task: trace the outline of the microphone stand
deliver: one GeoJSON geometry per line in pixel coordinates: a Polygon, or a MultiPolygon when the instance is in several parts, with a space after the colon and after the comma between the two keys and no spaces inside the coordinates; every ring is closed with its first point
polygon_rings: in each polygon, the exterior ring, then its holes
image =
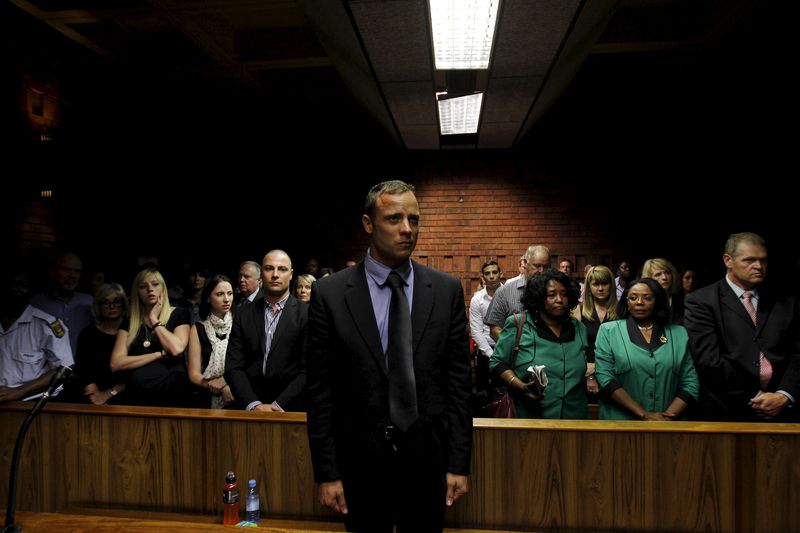
{"type": "Polygon", "coordinates": [[[5,527],[1,533],[22,533],[22,527],[18,525],[14,524],[14,519],[16,499],[16,480],[19,467],[19,460],[22,449],[25,436],[33,420],[39,413],[52,395],[55,390],[66,378],[71,373],[72,369],[66,366],[62,366],[52,378],[47,391],[43,393],[24,420],[18,434],[15,445],[10,465],[10,474],[8,494],[8,500],[6,514],[5,527]]]}

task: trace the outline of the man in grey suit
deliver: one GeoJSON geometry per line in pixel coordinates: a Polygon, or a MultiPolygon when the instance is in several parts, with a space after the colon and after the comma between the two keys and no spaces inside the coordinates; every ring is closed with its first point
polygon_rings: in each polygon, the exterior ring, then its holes
{"type": "Polygon", "coordinates": [[[234,319],[226,354],[225,378],[238,402],[247,410],[270,411],[305,411],[305,378],[304,347],[307,318],[307,306],[291,295],[289,289],[293,272],[290,257],[283,250],[271,250],[262,260],[261,273],[264,297],[248,305],[240,306],[234,319]]]}
{"type": "Polygon", "coordinates": [[[391,531],[394,524],[401,531],[442,531],[445,508],[467,492],[472,432],[472,423],[469,403],[470,377],[466,313],[460,280],[409,260],[418,237],[420,214],[413,187],[401,181],[387,181],[374,186],[367,195],[362,223],[371,240],[368,254],[357,266],[318,281],[312,294],[309,314],[308,379],[309,402],[308,429],[311,452],[321,503],[343,514],[348,531],[391,531]],[[396,301],[410,314],[407,367],[395,357],[398,336],[396,301]],[[414,393],[400,401],[397,397],[410,390],[414,393]],[[408,375],[398,374],[407,368],[408,375]]]}
{"type": "Polygon", "coordinates": [[[768,264],[767,248],[763,238],[753,233],[738,233],[730,236],[726,244],[723,257],[727,272],[722,280],[688,295],[685,302],[685,326],[689,334],[692,353],[701,383],[700,410],[699,417],[711,420],[736,421],[775,420],[793,420],[797,418],[796,409],[789,409],[800,397],[800,311],[796,297],[772,290],[765,282],[768,264]]]}

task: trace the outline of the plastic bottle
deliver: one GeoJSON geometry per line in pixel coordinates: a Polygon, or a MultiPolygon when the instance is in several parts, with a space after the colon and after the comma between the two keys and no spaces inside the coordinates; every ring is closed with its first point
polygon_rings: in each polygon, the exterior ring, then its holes
{"type": "Polygon", "coordinates": [[[236,525],[239,521],[239,485],[236,479],[235,473],[231,471],[227,473],[225,484],[223,488],[223,525],[236,525]]]}
{"type": "Polygon", "coordinates": [[[248,493],[246,499],[246,511],[245,520],[252,523],[257,524],[260,518],[260,509],[259,496],[256,484],[256,480],[252,479],[248,481],[248,493]]]}

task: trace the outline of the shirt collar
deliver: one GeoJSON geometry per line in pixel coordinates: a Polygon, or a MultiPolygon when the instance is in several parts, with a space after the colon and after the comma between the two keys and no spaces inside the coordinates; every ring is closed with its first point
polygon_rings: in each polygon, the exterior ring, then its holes
{"type": "MultiPolygon", "coordinates": [[[[280,311],[282,311],[287,302],[289,298],[290,294],[291,291],[287,291],[283,298],[275,304],[279,310],[280,311]]],[[[272,304],[265,299],[267,298],[264,299],[265,303],[265,307],[268,309],[272,309],[272,304]]]]}
{"type": "Polygon", "coordinates": [[[408,286],[412,270],[411,260],[409,259],[400,266],[394,269],[390,268],[371,257],[369,248],[365,258],[365,269],[367,273],[378,286],[383,286],[386,282],[389,274],[393,271],[398,273],[406,286],[408,286]]]}
{"type": "MultiPolygon", "coordinates": [[[[730,277],[726,273],[725,279],[730,288],[731,288],[737,297],[737,298],[741,300],[745,291],[746,290],[740,287],[731,281],[730,277]]],[[[758,299],[758,289],[759,288],[755,287],[749,290],[751,294],[753,299],[758,299]]]]}

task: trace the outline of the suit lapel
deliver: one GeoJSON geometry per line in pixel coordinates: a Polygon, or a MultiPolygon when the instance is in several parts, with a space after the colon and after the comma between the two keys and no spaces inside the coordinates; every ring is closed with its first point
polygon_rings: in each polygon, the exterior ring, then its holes
{"type": "Polygon", "coordinates": [[[759,298],[758,307],[756,312],[757,318],[756,334],[760,334],[768,321],[772,307],[772,302],[769,298],[769,295],[764,291],[759,291],[759,298]]]}
{"type": "Polygon", "coordinates": [[[388,376],[380,335],[377,326],[369,288],[367,284],[365,268],[362,261],[353,271],[346,283],[345,294],[345,300],[347,307],[360,334],[384,374],[388,376]]]}
{"type": "MultiPolygon", "coordinates": [[[[294,296],[290,295],[284,306],[284,308],[281,312],[280,319],[272,338],[270,350],[272,346],[276,346],[278,341],[287,328],[293,325],[294,309],[299,302],[294,296]],[[288,323],[292,321],[292,325],[288,323]]],[[[264,316],[262,313],[262,321],[264,316]]],[[[264,329],[262,326],[262,333],[264,329]]]]}
{"type": "Polygon", "coordinates": [[[416,358],[417,349],[429,319],[432,310],[434,299],[434,293],[432,283],[427,274],[426,268],[422,266],[412,262],[414,270],[414,283],[412,307],[412,327],[413,337],[412,344],[413,352],[416,358]]]}
{"type": "Polygon", "coordinates": [[[262,358],[266,355],[265,350],[265,312],[266,300],[262,299],[249,304],[255,306],[255,321],[258,333],[258,345],[262,358]]]}
{"type": "MultiPolygon", "coordinates": [[[[753,322],[743,304],[730,287],[725,279],[720,281],[720,301],[721,305],[726,307],[734,313],[738,317],[753,327],[753,322]]],[[[759,319],[759,323],[761,323],[760,318],[759,319]]]]}

